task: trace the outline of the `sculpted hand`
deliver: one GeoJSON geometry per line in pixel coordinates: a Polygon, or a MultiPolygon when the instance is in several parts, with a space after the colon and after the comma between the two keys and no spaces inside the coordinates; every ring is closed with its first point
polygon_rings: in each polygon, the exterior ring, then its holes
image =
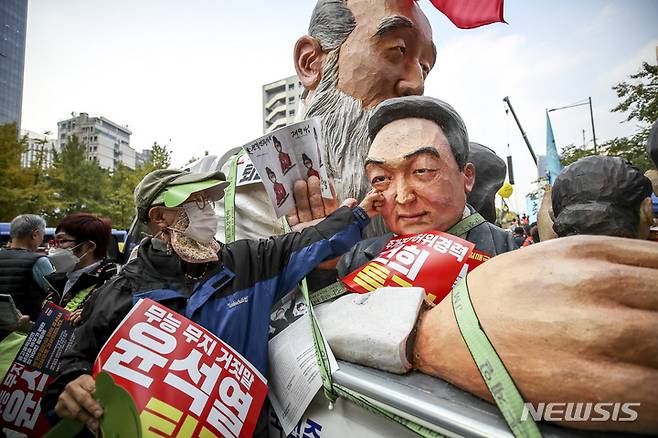
{"type": "MultiPolygon", "coordinates": [[[[589,421],[560,423],[569,427],[609,430],[621,430],[655,434],[658,430],[658,290],[658,244],[639,240],[592,236],[575,236],[555,239],[495,257],[469,274],[467,280],[472,301],[481,325],[527,402],[535,403],[580,402],[641,403],[633,408],[639,413],[636,421],[589,421]]],[[[449,296],[433,309],[424,314],[419,325],[414,352],[417,358],[415,366],[424,373],[435,375],[481,397],[492,400],[458,330],[449,296]]]]}
{"type": "Polygon", "coordinates": [[[323,198],[321,191],[320,180],[315,176],[311,176],[307,181],[301,180],[295,181],[293,193],[295,201],[295,207],[290,214],[287,215],[288,221],[294,231],[298,231],[309,226],[316,224],[334,211],[339,207],[339,203],[336,197],[334,184],[330,180],[330,187],[332,195],[332,199],[323,198]]]}
{"type": "Polygon", "coordinates": [[[55,411],[59,417],[72,419],[84,423],[92,432],[96,432],[99,426],[99,420],[103,414],[103,410],[101,406],[92,396],[95,391],[95,381],[91,375],[82,375],[68,384],[60,395],[55,407],[55,411]]]}

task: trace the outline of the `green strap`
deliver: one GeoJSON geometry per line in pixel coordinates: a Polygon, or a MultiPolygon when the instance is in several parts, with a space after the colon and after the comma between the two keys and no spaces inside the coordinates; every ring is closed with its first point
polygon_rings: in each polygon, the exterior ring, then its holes
{"type": "MultiPolygon", "coordinates": [[[[313,304],[309,297],[308,288],[306,278],[303,278],[300,284],[300,288],[308,309],[308,314],[310,318],[312,328],[312,332],[316,353],[316,357],[320,371],[320,375],[322,379],[325,396],[333,403],[337,397],[335,393],[331,376],[331,368],[323,337],[320,330],[319,325],[314,315],[312,306],[313,304]]],[[[281,219],[284,231],[287,234],[292,231],[285,216],[281,219]]]]}
{"type": "Polygon", "coordinates": [[[87,288],[80,291],[70,300],[64,308],[71,312],[77,310],[84,302],[87,297],[92,291],[95,287],[95,284],[87,288]]]}
{"type": "Polygon", "coordinates": [[[224,201],[225,243],[229,243],[235,241],[235,194],[237,182],[237,163],[240,157],[245,154],[245,149],[241,149],[231,160],[228,179],[229,185],[225,190],[224,201]]]}
{"type": "Polygon", "coordinates": [[[486,221],[478,212],[475,212],[460,221],[448,230],[447,229],[447,233],[465,239],[469,231],[486,221]]]}
{"type": "MultiPolygon", "coordinates": [[[[309,294],[305,277],[300,284],[300,289],[307,305],[312,328],[312,333],[316,352],[316,356],[322,380],[325,396],[332,404],[340,396],[352,402],[373,413],[384,417],[399,424],[424,438],[442,438],[439,433],[383,409],[370,402],[364,397],[353,391],[333,383],[326,345],[313,311],[313,305],[317,305],[348,293],[343,283],[339,281],[309,294]]],[[[285,217],[282,217],[282,224],[285,233],[290,233],[291,229],[285,217]]]]}
{"type": "Polygon", "coordinates": [[[345,286],[340,280],[332,284],[316,291],[310,293],[310,300],[313,305],[318,305],[338,297],[342,296],[348,292],[345,286]]]}
{"type": "Polygon", "coordinates": [[[524,400],[514,382],[487,336],[481,327],[470,298],[466,277],[452,290],[452,307],[461,334],[482,377],[504,418],[515,437],[523,437],[532,438],[541,437],[541,433],[530,415],[525,421],[521,419],[524,406],[524,400]]]}

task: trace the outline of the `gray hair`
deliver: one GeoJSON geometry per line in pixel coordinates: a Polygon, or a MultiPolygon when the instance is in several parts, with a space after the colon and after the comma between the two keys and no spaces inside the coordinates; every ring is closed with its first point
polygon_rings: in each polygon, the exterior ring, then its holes
{"type": "Polygon", "coordinates": [[[22,239],[30,237],[34,231],[40,231],[45,234],[46,221],[42,217],[32,214],[22,214],[13,219],[10,225],[10,237],[13,239],[22,239]]]}
{"type": "Polygon", "coordinates": [[[356,26],[356,22],[352,13],[346,4],[345,0],[318,0],[312,14],[308,31],[309,35],[316,39],[319,43],[323,51],[330,51],[339,48],[347,38],[356,26]]]}
{"type": "Polygon", "coordinates": [[[368,126],[370,137],[373,141],[377,133],[386,125],[396,120],[410,118],[420,118],[432,121],[441,127],[448,141],[454,157],[460,170],[463,169],[469,158],[469,141],[466,127],[461,117],[452,106],[445,102],[429,96],[405,96],[384,100],[372,112],[368,126]]]}

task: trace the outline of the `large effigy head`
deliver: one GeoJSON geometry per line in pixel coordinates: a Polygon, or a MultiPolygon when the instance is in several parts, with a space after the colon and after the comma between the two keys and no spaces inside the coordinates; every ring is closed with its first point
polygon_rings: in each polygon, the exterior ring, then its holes
{"type": "Polygon", "coordinates": [[[555,181],[552,191],[552,207],[555,220],[553,228],[559,237],[581,234],[603,235],[636,238],[647,238],[651,215],[651,183],[640,170],[619,157],[592,156],[583,158],[565,168],[555,181]]]}

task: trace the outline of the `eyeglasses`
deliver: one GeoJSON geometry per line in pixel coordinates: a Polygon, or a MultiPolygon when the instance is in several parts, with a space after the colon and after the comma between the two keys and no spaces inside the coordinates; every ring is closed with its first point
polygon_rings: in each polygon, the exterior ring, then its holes
{"type": "Polygon", "coordinates": [[[215,202],[212,200],[208,199],[207,195],[202,194],[200,194],[194,197],[194,201],[196,205],[199,209],[202,209],[209,205],[214,209],[215,207],[215,202]]]}
{"type": "Polygon", "coordinates": [[[63,244],[72,243],[76,243],[78,242],[74,239],[55,239],[57,238],[50,240],[49,244],[51,247],[58,248],[62,246],[63,244]]]}

